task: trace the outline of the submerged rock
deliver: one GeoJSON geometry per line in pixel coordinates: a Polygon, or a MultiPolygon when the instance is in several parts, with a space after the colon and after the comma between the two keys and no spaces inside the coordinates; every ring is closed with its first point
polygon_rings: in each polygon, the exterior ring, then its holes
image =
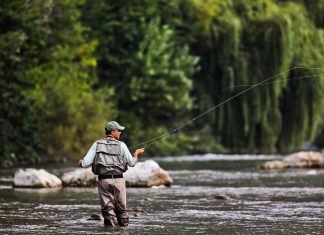
{"type": "Polygon", "coordinates": [[[142,210],[136,209],[127,209],[127,212],[130,217],[139,217],[144,215],[146,213],[142,210]]]}
{"type": "Polygon", "coordinates": [[[225,195],[210,195],[206,198],[200,198],[199,201],[208,202],[212,203],[216,201],[225,201],[232,200],[229,196],[225,195]]]}
{"type": "Polygon", "coordinates": [[[103,216],[99,214],[94,214],[90,215],[87,219],[88,220],[103,220],[103,216]]]}
{"type": "Polygon", "coordinates": [[[91,168],[80,168],[64,173],[62,177],[61,177],[63,182],[63,186],[68,187],[91,187],[96,185],[96,179],[97,179],[96,175],[93,174],[91,168]]]}
{"type": "Polygon", "coordinates": [[[23,169],[19,169],[15,172],[13,185],[14,187],[33,188],[47,188],[62,187],[62,183],[61,179],[54,175],[42,169],[39,170],[31,168],[28,168],[24,170],[23,169]]]}
{"type": "MultiPolygon", "coordinates": [[[[144,215],[146,213],[142,210],[134,209],[128,209],[126,210],[129,216],[132,217],[139,217],[144,215]]],[[[90,215],[87,219],[88,220],[103,220],[103,216],[100,214],[94,214],[90,215]]]]}
{"type": "Polygon", "coordinates": [[[218,200],[230,200],[231,198],[229,196],[223,195],[215,195],[211,198],[218,200]]]}
{"type": "Polygon", "coordinates": [[[211,195],[207,198],[201,199],[203,201],[208,201],[223,200],[221,201],[231,200],[231,198],[229,196],[225,195],[211,195]]]}
{"type": "Polygon", "coordinates": [[[321,153],[312,151],[306,152],[303,151],[288,155],[288,156],[284,157],[282,161],[270,161],[266,162],[260,166],[262,170],[263,169],[274,169],[295,168],[305,168],[320,167],[324,167],[324,155],[321,153]]]}
{"type": "Polygon", "coordinates": [[[270,161],[266,162],[259,167],[262,169],[270,170],[273,169],[284,169],[288,167],[287,163],[283,161],[275,160],[277,161],[270,161]]]}
{"type": "Polygon", "coordinates": [[[135,165],[135,167],[129,167],[127,172],[123,173],[126,181],[126,185],[132,187],[150,187],[163,185],[170,186],[173,182],[173,181],[169,175],[169,173],[161,168],[160,167],[157,162],[156,162],[152,160],[148,160],[144,162],[140,162],[135,165]]]}

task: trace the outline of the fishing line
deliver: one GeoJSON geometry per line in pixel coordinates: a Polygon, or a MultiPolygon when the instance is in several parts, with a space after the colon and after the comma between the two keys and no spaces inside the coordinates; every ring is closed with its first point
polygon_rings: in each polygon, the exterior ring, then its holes
{"type": "MultiPolygon", "coordinates": [[[[305,78],[319,77],[324,75],[324,74],[318,74],[314,75],[307,75],[299,77],[295,77],[286,79],[282,79],[277,81],[269,82],[262,84],[259,85],[262,86],[263,86],[275,83],[283,82],[289,80],[295,80],[305,78]]],[[[199,97],[201,98],[209,95],[214,94],[222,93],[223,91],[235,88],[242,87],[249,87],[254,85],[246,84],[248,85],[241,84],[239,85],[237,85],[221,89],[217,90],[213,92],[207,92],[201,96],[199,97]]]]}
{"type": "MultiPolygon", "coordinates": [[[[141,143],[130,147],[129,149],[131,149],[142,145],[146,148],[151,145],[172,134],[179,131],[195,121],[211,112],[220,107],[226,103],[251,90],[258,86],[263,86],[268,85],[273,83],[282,82],[288,80],[295,80],[304,78],[317,77],[324,75],[324,74],[310,75],[279,80],[280,81],[267,82],[270,81],[270,80],[287,73],[293,70],[298,69],[320,70],[324,70],[324,69],[320,68],[298,67],[294,67],[286,71],[270,77],[258,83],[251,85],[237,85],[230,87],[225,88],[221,90],[215,91],[218,92],[239,87],[248,87],[248,88],[234,95],[214,106],[198,115],[181,126],[172,130],[161,135],[141,143]]],[[[93,206],[93,204],[84,188],[83,182],[81,180],[82,189],[91,205],[93,206]]]]}
{"type": "MultiPolygon", "coordinates": [[[[240,85],[236,85],[221,89],[211,92],[203,92],[204,94],[199,97],[201,98],[212,94],[216,94],[221,93],[224,91],[229,90],[235,88],[233,89],[240,87],[249,87],[254,85],[252,84],[238,84],[240,85]]],[[[295,80],[304,78],[319,77],[323,75],[324,75],[324,74],[317,74],[313,75],[307,75],[299,77],[295,77],[291,78],[283,79],[276,81],[266,83],[259,85],[262,86],[263,86],[275,83],[283,82],[289,80],[295,80]]],[[[304,68],[304,69],[307,67],[294,67],[295,69],[299,69],[304,68]]],[[[313,69],[324,70],[324,69],[318,68],[307,68],[309,69],[313,69]]]]}
{"type": "Polygon", "coordinates": [[[324,69],[320,68],[298,67],[293,67],[293,68],[270,77],[258,83],[251,85],[238,85],[224,89],[222,90],[238,87],[248,86],[248,88],[234,95],[214,106],[210,108],[204,112],[198,115],[181,126],[172,130],[161,135],[136,145],[130,147],[129,149],[131,149],[139,146],[143,146],[146,148],[151,145],[172,134],[179,131],[188,125],[194,122],[198,119],[204,116],[218,108],[222,106],[226,103],[251,90],[258,86],[268,85],[277,82],[282,82],[286,80],[300,79],[302,78],[317,77],[323,75],[323,74],[312,75],[308,75],[300,77],[291,78],[283,79],[278,81],[268,82],[268,81],[284,74],[288,73],[293,70],[298,69],[320,70],[324,70],[324,69]]]}
{"type": "Polygon", "coordinates": [[[91,201],[84,187],[82,179],[81,180],[81,185],[84,192],[88,200],[92,206],[94,206],[91,201]]]}

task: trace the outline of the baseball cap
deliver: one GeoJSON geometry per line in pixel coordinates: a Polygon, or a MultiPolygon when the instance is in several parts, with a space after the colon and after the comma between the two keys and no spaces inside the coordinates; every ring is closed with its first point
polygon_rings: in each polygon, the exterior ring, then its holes
{"type": "Polygon", "coordinates": [[[105,130],[110,131],[112,131],[116,129],[123,130],[125,129],[125,127],[120,125],[115,121],[111,121],[107,123],[105,129],[105,130]]]}

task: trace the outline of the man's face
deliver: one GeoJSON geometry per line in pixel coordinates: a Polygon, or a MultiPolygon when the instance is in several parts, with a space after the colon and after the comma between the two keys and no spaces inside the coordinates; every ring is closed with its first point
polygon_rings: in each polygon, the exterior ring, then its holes
{"type": "Polygon", "coordinates": [[[121,134],[121,130],[117,129],[116,129],[111,132],[111,133],[114,138],[119,139],[121,134]]]}

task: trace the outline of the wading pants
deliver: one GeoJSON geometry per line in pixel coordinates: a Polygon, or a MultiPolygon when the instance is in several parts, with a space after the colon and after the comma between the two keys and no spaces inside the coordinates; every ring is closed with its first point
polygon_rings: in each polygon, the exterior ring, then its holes
{"type": "Polygon", "coordinates": [[[105,225],[117,226],[118,224],[121,226],[128,226],[128,215],[126,211],[126,191],[125,180],[122,178],[117,178],[115,179],[99,179],[97,183],[97,187],[99,192],[101,205],[101,209],[104,220],[105,225]]]}

